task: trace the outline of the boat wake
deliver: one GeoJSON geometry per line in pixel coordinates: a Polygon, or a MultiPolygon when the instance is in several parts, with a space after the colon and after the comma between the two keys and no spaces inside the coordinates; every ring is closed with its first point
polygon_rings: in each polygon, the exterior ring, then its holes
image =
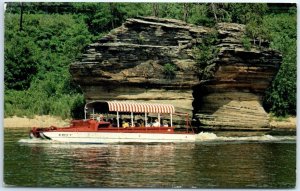
{"type": "Polygon", "coordinates": [[[293,142],[296,141],[296,136],[273,136],[269,135],[253,136],[217,136],[216,134],[212,133],[204,132],[202,132],[196,135],[196,142],[235,142],[239,143],[244,142],[291,142],[289,141],[293,142]]]}
{"type": "Polygon", "coordinates": [[[29,139],[29,138],[27,139],[20,139],[18,142],[18,143],[23,144],[44,144],[55,143],[59,143],[59,142],[51,140],[43,139],[35,138],[29,139]]]}
{"type": "Polygon", "coordinates": [[[95,148],[106,147],[109,145],[101,144],[95,144],[77,143],[69,143],[56,141],[43,139],[33,138],[33,139],[28,138],[26,139],[21,139],[17,142],[21,145],[25,146],[34,147],[39,146],[37,147],[52,148],[66,149],[73,148],[95,148]]]}
{"type": "MultiPolygon", "coordinates": [[[[238,143],[259,142],[279,142],[290,143],[288,142],[294,143],[296,140],[296,136],[273,136],[269,135],[253,136],[218,136],[214,133],[204,132],[202,132],[196,135],[196,143],[207,143],[212,144],[233,143],[238,143]]],[[[73,143],[74,144],[44,139],[34,138],[30,139],[21,139],[17,142],[22,145],[47,145],[52,147],[54,145],[58,145],[56,146],[63,145],[71,145],[75,146],[82,145],[86,145],[88,144],[77,143],[79,144],[73,143]]],[[[91,144],[94,145],[106,145],[104,144],[91,144]]]]}

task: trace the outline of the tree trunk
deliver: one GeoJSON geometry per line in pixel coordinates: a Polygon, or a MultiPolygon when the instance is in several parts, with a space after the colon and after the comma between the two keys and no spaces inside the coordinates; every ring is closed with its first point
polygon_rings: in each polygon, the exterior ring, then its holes
{"type": "Polygon", "coordinates": [[[189,4],[188,3],[184,3],[183,6],[183,19],[186,23],[187,21],[187,20],[189,13],[189,4]]]}
{"type": "Polygon", "coordinates": [[[153,16],[158,17],[159,11],[159,4],[157,3],[153,3],[152,6],[152,12],[153,16]]]}
{"type": "Polygon", "coordinates": [[[114,23],[115,15],[115,7],[114,3],[109,3],[110,10],[112,17],[111,21],[111,25],[114,30],[115,27],[115,21],[114,23]]]}
{"type": "Polygon", "coordinates": [[[218,22],[218,20],[216,12],[216,8],[214,3],[211,3],[212,12],[213,12],[216,23],[218,22]]]}

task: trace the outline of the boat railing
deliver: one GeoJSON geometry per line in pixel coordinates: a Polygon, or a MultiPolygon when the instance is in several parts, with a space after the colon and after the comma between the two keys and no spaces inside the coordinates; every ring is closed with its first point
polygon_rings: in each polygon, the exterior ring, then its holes
{"type": "Polygon", "coordinates": [[[189,133],[190,129],[193,134],[194,132],[194,131],[191,125],[189,117],[189,115],[190,114],[186,113],[177,112],[172,115],[183,116],[187,117],[186,118],[185,120],[186,122],[185,126],[187,133],[189,133]]]}
{"type": "MultiPolygon", "coordinates": [[[[123,131],[125,129],[129,131],[132,130],[142,129],[148,131],[156,130],[159,131],[171,131],[173,132],[177,127],[173,125],[169,124],[170,125],[166,126],[162,124],[159,126],[153,126],[149,124],[137,125],[134,122],[133,124],[128,122],[128,120],[129,122],[129,118],[119,118],[125,121],[127,121],[129,126],[125,126],[125,127],[120,124],[119,126],[109,121],[105,118],[104,118],[100,120],[100,121],[96,119],[89,119],[95,121],[97,124],[97,129],[110,128],[108,129],[114,130],[118,129],[119,131],[120,129],[123,131]]],[[[194,133],[194,131],[192,127],[190,122],[188,113],[184,113],[176,112],[177,113],[173,113],[173,115],[178,116],[185,117],[185,131],[188,133],[194,133]]]]}
{"type": "Polygon", "coordinates": [[[89,119],[91,120],[104,121],[108,122],[108,116],[112,114],[114,121],[109,121],[112,125],[110,126],[115,126],[118,128],[123,128],[123,122],[126,119],[126,127],[133,127],[136,121],[134,115],[140,115],[142,122],[147,130],[148,124],[153,121],[155,115],[155,122],[153,126],[158,126],[154,128],[160,128],[164,129],[164,123],[165,123],[163,119],[166,119],[168,124],[169,128],[175,128],[173,122],[173,116],[184,116],[186,122],[185,127],[187,132],[193,131],[189,121],[189,117],[188,113],[184,113],[176,112],[174,106],[170,104],[165,104],[143,103],[139,102],[119,101],[94,101],[86,104],[84,109],[85,115],[85,120],[89,119]],[[126,115],[129,115],[128,119],[123,117],[126,115]],[[91,116],[86,116],[89,114],[91,116]]]}

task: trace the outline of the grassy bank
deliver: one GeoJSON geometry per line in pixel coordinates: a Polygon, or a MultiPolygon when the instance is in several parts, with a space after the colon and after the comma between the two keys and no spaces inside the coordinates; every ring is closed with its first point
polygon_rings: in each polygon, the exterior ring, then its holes
{"type": "Polygon", "coordinates": [[[278,129],[296,129],[297,124],[297,120],[296,116],[291,116],[289,117],[284,117],[286,118],[280,117],[271,117],[270,120],[270,124],[271,128],[278,129]]]}

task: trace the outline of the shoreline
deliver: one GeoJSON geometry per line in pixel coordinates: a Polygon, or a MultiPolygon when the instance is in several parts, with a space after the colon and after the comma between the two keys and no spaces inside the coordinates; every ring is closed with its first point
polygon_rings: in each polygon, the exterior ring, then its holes
{"type": "Polygon", "coordinates": [[[63,120],[62,118],[55,116],[46,115],[42,115],[40,116],[36,115],[32,118],[24,117],[20,117],[14,116],[12,117],[4,118],[4,128],[22,128],[41,127],[48,127],[52,126],[63,127],[68,126],[71,120],[72,119],[67,119],[63,120]]]}
{"type": "MultiPolygon", "coordinates": [[[[4,118],[4,128],[21,128],[42,127],[51,127],[49,126],[65,127],[69,125],[71,120],[72,119],[63,119],[60,117],[47,115],[43,115],[39,116],[37,115],[32,118],[24,117],[19,117],[15,116],[6,118],[4,118]]],[[[270,122],[270,129],[277,131],[296,131],[296,127],[297,123],[296,117],[290,117],[280,121],[273,119],[270,122]]]]}
{"type": "Polygon", "coordinates": [[[292,116],[290,117],[289,117],[280,121],[281,120],[275,119],[270,119],[270,128],[273,129],[280,129],[278,130],[291,129],[289,130],[294,129],[296,132],[297,122],[297,118],[296,116],[292,116]]]}

